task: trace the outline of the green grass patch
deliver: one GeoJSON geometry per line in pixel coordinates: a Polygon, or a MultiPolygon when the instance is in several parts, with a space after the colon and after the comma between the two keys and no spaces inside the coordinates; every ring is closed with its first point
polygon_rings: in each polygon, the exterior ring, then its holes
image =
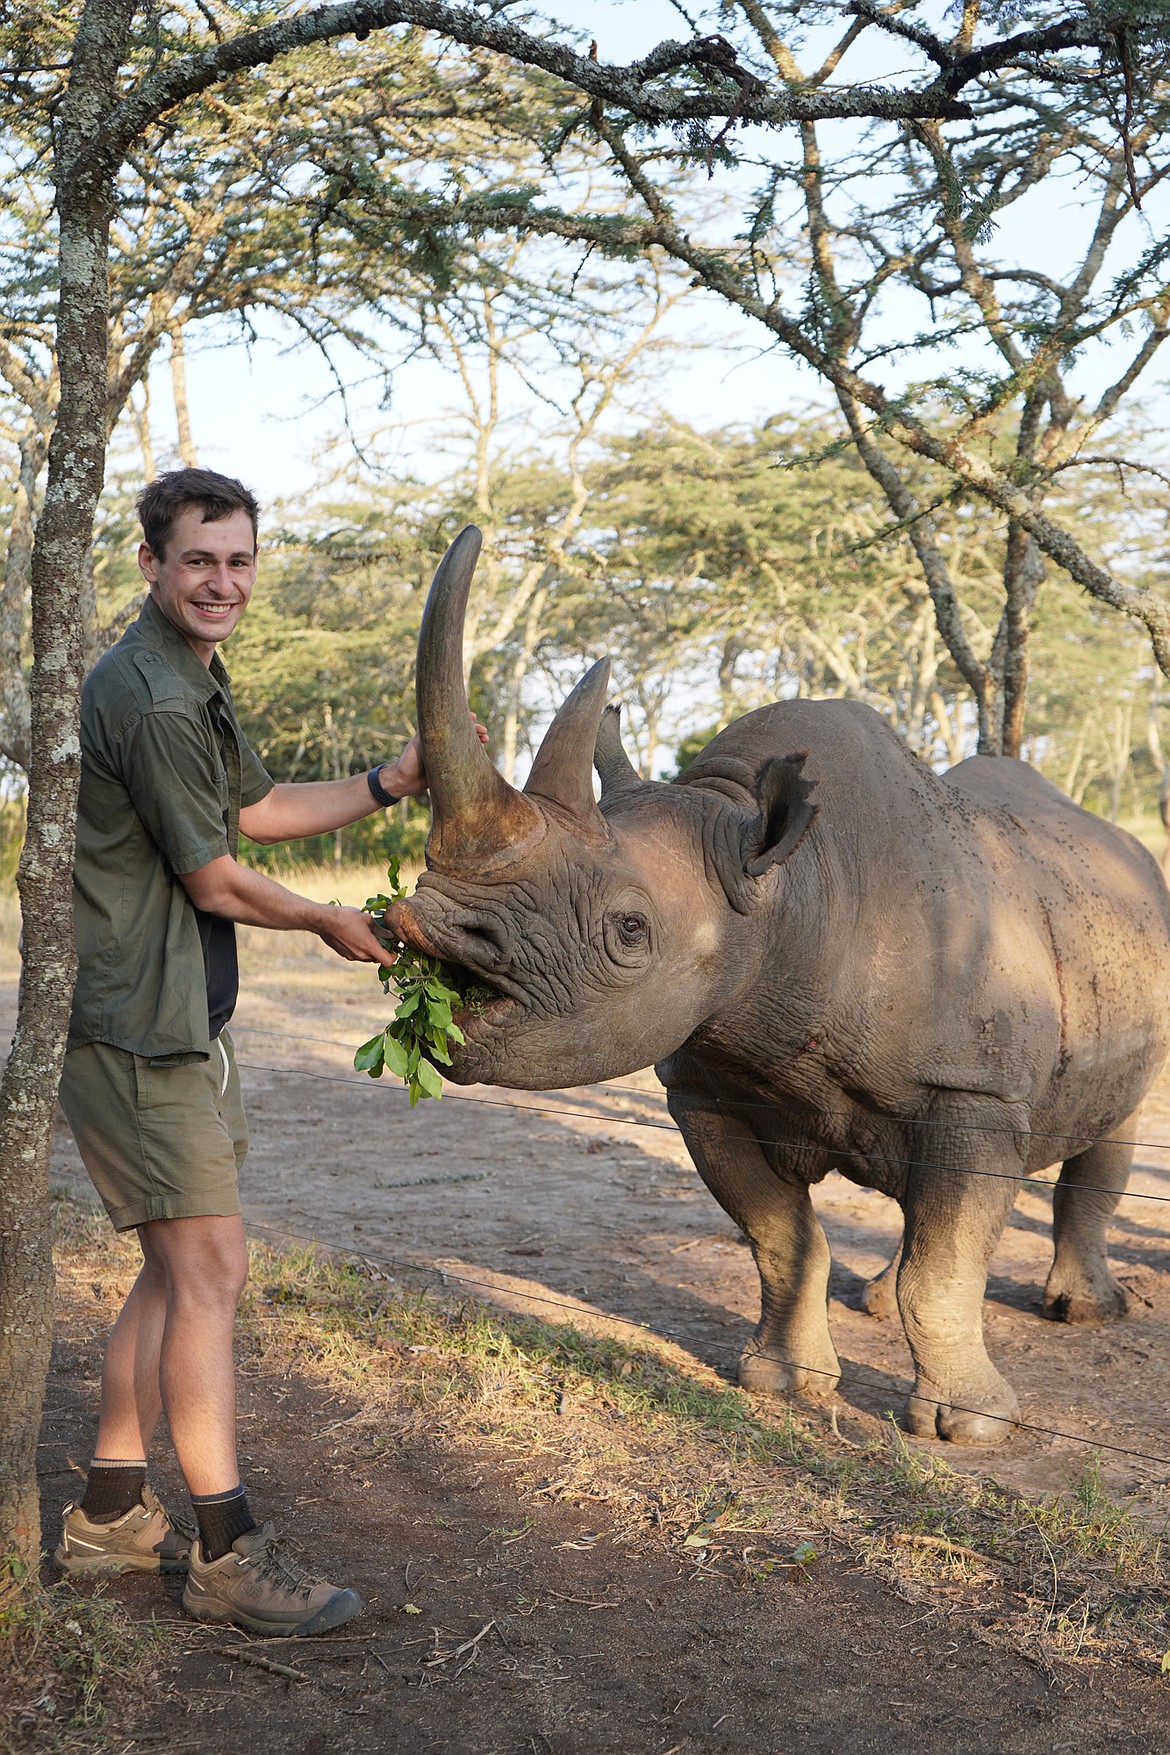
{"type": "Polygon", "coordinates": [[[840,1445],[797,1413],[769,1406],[647,1338],[620,1339],[388,1283],[359,1260],[332,1259],[309,1248],[280,1252],[257,1249],[250,1310],[263,1348],[344,1381],[360,1406],[345,1428],[350,1437],[405,1429],[442,1436],[444,1446],[522,1439],[533,1455],[532,1480],[554,1473],[568,1479],[567,1496],[608,1502],[628,1542],[642,1538],[730,1554],[745,1531],[813,1574],[817,1553],[840,1544],[907,1588],[964,1585],[987,1600],[990,1625],[1003,1626],[1014,1643],[1041,1645],[1045,1656],[1136,1655],[1157,1662],[1170,1643],[1165,1538],[1112,1496],[1093,1457],[1063,1492],[1041,1498],[1005,1489],[993,1480],[958,1474],[942,1459],[911,1445],[891,1420],[880,1439],[862,1448],[840,1445]]]}

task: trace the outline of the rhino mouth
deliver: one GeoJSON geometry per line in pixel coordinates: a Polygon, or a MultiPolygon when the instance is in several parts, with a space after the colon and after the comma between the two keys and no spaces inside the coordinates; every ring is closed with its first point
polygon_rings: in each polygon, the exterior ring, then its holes
{"type": "Polygon", "coordinates": [[[415,911],[399,903],[388,911],[388,924],[400,940],[414,949],[443,963],[448,980],[460,995],[460,1005],[453,1009],[453,1018],[470,1042],[481,1040],[509,1018],[527,1008],[523,990],[502,971],[492,965],[500,956],[500,948],[488,934],[471,926],[444,919],[439,923],[424,922],[415,911]]]}

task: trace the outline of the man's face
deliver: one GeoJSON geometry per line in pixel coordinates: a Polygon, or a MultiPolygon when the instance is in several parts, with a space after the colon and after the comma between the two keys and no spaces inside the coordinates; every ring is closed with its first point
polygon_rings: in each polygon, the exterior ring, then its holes
{"type": "Polygon", "coordinates": [[[256,576],[256,545],[249,513],[241,509],[218,521],[206,522],[198,505],[186,507],[175,520],[162,558],[144,541],[139,547],[138,562],[155,602],[205,664],[210,664],[216,645],[233,631],[250,599],[256,576]]]}

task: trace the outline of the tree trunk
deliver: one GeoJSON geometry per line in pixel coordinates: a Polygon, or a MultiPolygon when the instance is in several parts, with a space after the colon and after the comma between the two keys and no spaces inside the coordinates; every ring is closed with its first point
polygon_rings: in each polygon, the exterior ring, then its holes
{"type": "Polygon", "coordinates": [[[30,758],[30,706],[22,659],[23,618],[30,585],[36,486],[45,458],[45,436],[31,423],[20,439],[20,468],[14,494],[3,584],[0,588],[0,668],[3,676],[2,691],[3,732],[0,751],[15,765],[27,770],[30,758]]]}
{"type": "Polygon", "coordinates": [[[515,783],[523,683],[539,639],[541,618],[549,593],[548,585],[543,585],[537,591],[529,604],[525,619],[525,628],[520,650],[515,657],[508,676],[506,709],[502,750],[501,771],[510,785],[515,783]]]}
{"type": "MultiPolygon", "coordinates": [[[[1158,812],[1163,831],[1170,837],[1170,764],[1166,759],[1161,740],[1158,718],[1160,699],[1159,679],[1155,678],[1150,694],[1147,718],[1147,745],[1158,776],[1158,812]]],[[[1170,879],[1170,840],[1162,856],[1162,870],[1170,879]]]]}
{"type": "Polygon", "coordinates": [[[170,331],[171,347],[171,366],[173,394],[177,426],[178,448],[181,462],[186,467],[197,467],[197,458],[191,434],[185,363],[185,351],[182,326],[176,326],[170,331]]]}
{"type": "Polygon", "coordinates": [[[139,443],[142,458],[144,482],[151,483],[156,477],[157,471],[150,417],[150,403],[149,380],[144,378],[141,387],[142,399],[140,407],[131,397],[129,406],[132,420],[139,443]]]}
{"type": "Polygon", "coordinates": [[[1014,520],[1009,525],[1005,563],[1005,607],[1001,623],[1002,643],[997,639],[998,672],[1002,679],[1003,712],[1002,717],[1002,755],[1019,758],[1023,743],[1029,663],[1030,618],[1036,595],[1045,573],[1045,559],[1034,539],[1014,520]]]}
{"type": "Polygon", "coordinates": [[[22,908],[24,963],[16,1037],[0,1086],[0,1379],[6,1390],[0,1401],[0,1591],[20,1575],[35,1577],[41,1535],[35,1461],[52,1325],[52,1272],[49,1229],[48,1160],[53,1110],[65,1047],[75,970],[71,887],[80,750],[77,730],[83,657],[80,593],[104,469],[108,309],[107,259],[113,176],[93,169],[89,158],[115,91],[133,9],[128,0],[88,0],[77,31],[69,88],[60,116],[56,180],[60,233],[60,288],[57,329],[62,394],[49,456],[47,487],[32,557],[33,670],[27,835],[18,877],[22,908]]]}

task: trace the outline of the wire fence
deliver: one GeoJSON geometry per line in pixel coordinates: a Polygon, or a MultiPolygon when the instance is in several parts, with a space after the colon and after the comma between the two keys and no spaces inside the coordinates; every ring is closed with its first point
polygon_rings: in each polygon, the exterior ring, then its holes
{"type": "MultiPolygon", "coordinates": [[[[499,1295],[499,1283],[480,1279],[443,1264],[382,1255],[344,1240],[249,1221],[250,1231],[326,1248],[380,1268],[426,1275],[444,1283],[454,1281],[473,1290],[499,1295]]],[[[568,1107],[560,1104],[468,1095],[446,1090],[445,1100],[517,1112],[598,1122],[633,1129],[640,1128],[679,1132],[673,1121],[637,1118],[619,1113],[568,1107]]],[[[1001,1422],[1042,1437],[1063,1441],[1170,1470],[1170,1457],[1073,1431],[1053,1428],[1020,1418],[1009,1420],[999,1411],[946,1404],[952,1412],[1001,1422]]],[[[836,1372],[790,1359],[765,1349],[751,1355],[791,1371],[824,1378],[848,1390],[890,1394],[888,1382],[850,1370],[836,1372]]],[[[406,1098],[405,1088],[362,1077],[352,1078],[301,1067],[282,1067],[254,1061],[238,1061],[240,1067],[281,1076],[304,1078],[380,1091],[384,1096],[406,1098]]],[[[527,1302],[560,1312],[579,1322],[583,1315],[646,1335],[655,1332],[648,1323],[606,1312],[591,1313],[550,1293],[525,1290],[515,1294],[527,1302]]],[[[352,1051],[352,1044],[335,1039],[266,1029],[260,1026],[236,1025],[232,1031],[352,1051]]],[[[1056,1185],[1047,1179],[933,1164],[917,1160],[897,1160],[905,1168],[939,1168],[955,1174],[1001,1177],[1050,1190],[1056,1185]]],[[[700,1337],[664,1332],[661,1338],[689,1347],[697,1340],[704,1356],[722,1358],[724,1365],[734,1366],[738,1357],[700,1337]]],[[[604,1082],[603,1089],[621,1089],[623,1096],[654,1102],[657,1095],[604,1082]]],[[[903,1387],[899,1392],[908,1402],[934,1407],[939,1401],[903,1387]]],[[[1120,1142],[1145,1150],[1168,1151],[1170,1146],[1148,1141],[1120,1142]]],[[[1170,1196],[1126,1190],[1131,1197],[1167,1203],[1170,1196]]],[[[1088,1136],[1048,1135],[1049,1138],[1076,1139],[1083,1147],[1093,1142],[1088,1136]]],[[[1079,1192],[1092,1192],[1098,1186],[1079,1182],[1072,1186],[1079,1192]]],[[[449,1180],[475,1180],[481,1173],[472,1172],[449,1180]]],[[[1013,1130],[971,1128],[973,1132],[1005,1133],[1013,1130]]],[[[429,1176],[420,1180],[428,1184],[448,1180],[429,1176]]],[[[868,1155],[849,1152],[847,1157],[866,1159],[868,1155]]],[[[824,1147],[808,1148],[824,1153],[824,1147]]]]}
{"type": "MultiPolygon", "coordinates": [[[[843,1161],[879,1164],[894,1169],[928,1169],[951,1175],[1010,1182],[1014,1186],[1031,1186],[1051,1192],[1057,1180],[1018,1172],[954,1164],[941,1164],[935,1159],[900,1158],[885,1152],[864,1152],[851,1147],[832,1147],[817,1142],[803,1143],[785,1136],[765,1137],[752,1135],[761,1147],[783,1147],[786,1152],[820,1158],[835,1157],[843,1161]]],[[[607,1123],[631,1129],[659,1130],[677,1134],[681,1131],[672,1119],[658,1120],[574,1108],[547,1102],[525,1102],[499,1097],[473,1097],[444,1088],[444,1100],[543,1115],[607,1123]]],[[[372,1087],[388,1095],[406,1100],[405,1086],[370,1080],[366,1075],[351,1077],[304,1068],[287,1068],[256,1061],[240,1061],[240,1066],[277,1075],[291,1074],[324,1082],[333,1082],[363,1089],[372,1087]]],[[[1170,1152],[1170,1145],[1152,1142],[1119,1140],[1111,1136],[1027,1135],[1011,1130],[972,1126],[961,1128],[948,1128],[948,1132],[1076,1140],[1084,1151],[1091,1144],[1123,1145],[1150,1151],[1170,1152]]],[[[1063,1194],[1100,1193],[1123,1199],[1142,1199],[1170,1206],[1170,1194],[1121,1189],[1109,1184],[1078,1180],[1060,1184],[1063,1194]]],[[[265,1030],[257,1026],[240,1026],[232,1033],[250,1033],[352,1050],[352,1046],[330,1039],[265,1030]]],[[[923,1124],[890,1117],[893,1126],[923,1124]]],[[[653,1101],[654,1093],[632,1092],[627,1094],[653,1101]]],[[[744,1105],[773,1109],[776,1105],[744,1105]]]]}
{"type": "MultiPolygon", "coordinates": [[[[536,1293],[525,1287],[521,1290],[467,1274],[449,1265],[387,1256],[343,1241],[248,1220],[247,1231],[320,1247],[371,1266],[431,1276],[444,1285],[452,1281],[469,1288],[499,1296],[501,1291],[527,1302],[565,1313],[577,1324],[583,1319],[616,1325],[688,1347],[693,1337],[652,1328],[649,1323],[607,1312],[587,1310],[547,1292],[536,1293]]],[[[1170,1457],[1120,1445],[1098,1438],[1045,1426],[995,1411],[947,1403],[949,1411],[993,1420],[1024,1431],[1170,1469],[1170,1457]]],[[[765,1349],[750,1356],[826,1379],[847,1388],[889,1393],[888,1383],[844,1370],[838,1372],[799,1363],[765,1349]]],[[[919,1402],[926,1406],[938,1406],[937,1398],[918,1395],[915,1391],[903,1388],[899,1392],[907,1402],[919,1402]]],[[[722,1355],[726,1362],[735,1363],[738,1356],[725,1349],[711,1348],[703,1337],[704,1351],[722,1355]]]]}

